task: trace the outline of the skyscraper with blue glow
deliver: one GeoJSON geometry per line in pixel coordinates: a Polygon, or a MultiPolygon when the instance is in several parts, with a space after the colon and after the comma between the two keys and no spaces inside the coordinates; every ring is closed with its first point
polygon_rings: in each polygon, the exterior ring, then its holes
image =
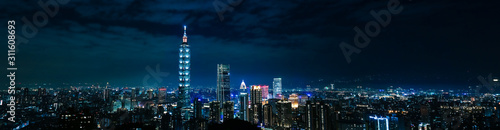
{"type": "Polygon", "coordinates": [[[185,26],[184,25],[184,30],[183,41],[179,49],[179,90],[178,94],[179,100],[178,106],[182,108],[189,107],[190,105],[190,97],[188,91],[189,93],[190,83],[190,51],[189,46],[187,42],[187,36],[186,31],[187,27],[185,26]]]}
{"type": "Polygon", "coordinates": [[[277,98],[279,99],[282,93],[282,79],[280,78],[274,78],[273,81],[273,98],[277,98]]]}
{"type": "Polygon", "coordinates": [[[217,64],[217,102],[218,100],[221,104],[227,101],[231,101],[230,90],[230,66],[227,64],[217,64]]]}

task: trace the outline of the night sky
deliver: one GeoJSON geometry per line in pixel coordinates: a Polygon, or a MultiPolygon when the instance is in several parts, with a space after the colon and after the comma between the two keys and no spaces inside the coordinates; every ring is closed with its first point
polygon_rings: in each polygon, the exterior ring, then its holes
{"type": "MultiPolygon", "coordinates": [[[[59,4],[59,10],[54,17],[49,17],[46,25],[37,29],[38,33],[26,43],[19,44],[16,58],[18,69],[16,77],[17,82],[26,83],[77,83],[81,82],[98,83],[109,82],[116,85],[139,86],[144,85],[143,81],[149,74],[146,68],[150,66],[154,71],[159,64],[160,71],[165,73],[159,81],[151,78],[147,81],[148,85],[158,82],[162,85],[176,87],[178,82],[178,48],[182,41],[183,25],[187,25],[188,42],[191,48],[191,84],[195,87],[201,86],[208,87],[216,86],[216,67],[218,63],[231,64],[231,86],[237,88],[243,79],[248,85],[257,84],[272,85],[272,77],[282,77],[284,88],[304,87],[315,82],[330,83],[343,81],[386,85],[391,84],[403,86],[430,86],[435,85],[463,87],[477,83],[477,76],[500,75],[500,10],[498,1],[446,0],[399,0],[402,12],[391,15],[391,20],[385,27],[381,27],[378,35],[371,38],[371,42],[358,53],[352,54],[350,63],[345,59],[339,44],[344,42],[354,46],[355,32],[353,28],[358,27],[364,30],[365,25],[371,21],[376,21],[369,11],[387,10],[388,0],[277,0],[264,1],[244,0],[240,3],[231,3],[225,0],[107,0],[71,0],[66,4],[59,4]],[[219,9],[227,5],[234,10],[224,12],[222,20],[213,5],[214,1],[219,1],[219,9]]],[[[33,22],[33,15],[43,10],[35,0],[11,0],[0,2],[0,21],[5,24],[8,19],[15,19],[18,35],[22,35],[23,15],[33,22]]],[[[6,31],[0,31],[6,37],[6,31]]],[[[8,64],[1,64],[5,69],[8,64]]],[[[4,75],[3,80],[8,81],[4,75]]]]}

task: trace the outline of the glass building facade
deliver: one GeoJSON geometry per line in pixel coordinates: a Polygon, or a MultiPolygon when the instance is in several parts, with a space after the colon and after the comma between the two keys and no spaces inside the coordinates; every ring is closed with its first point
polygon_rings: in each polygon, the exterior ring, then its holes
{"type": "Polygon", "coordinates": [[[221,103],[232,100],[231,99],[230,94],[230,66],[226,64],[217,64],[217,101],[220,101],[221,103]]]}

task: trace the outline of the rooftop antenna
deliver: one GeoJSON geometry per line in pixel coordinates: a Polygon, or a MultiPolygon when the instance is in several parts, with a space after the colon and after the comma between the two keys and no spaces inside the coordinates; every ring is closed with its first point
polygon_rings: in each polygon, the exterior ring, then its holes
{"type": "Polygon", "coordinates": [[[184,25],[184,32],[183,39],[183,43],[187,43],[187,34],[186,33],[187,27],[188,26],[184,25]]]}

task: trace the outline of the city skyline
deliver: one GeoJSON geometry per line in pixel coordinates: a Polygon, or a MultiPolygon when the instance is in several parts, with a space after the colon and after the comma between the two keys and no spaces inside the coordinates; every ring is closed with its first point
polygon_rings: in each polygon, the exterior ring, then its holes
{"type": "Polygon", "coordinates": [[[61,0],[17,1],[0,2],[0,20],[8,23],[0,33],[7,39],[7,64],[3,64],[5,85],[0,91],[0,129],[78,129],[213,130],[230,129],[247,130],[387,130],[500,129],[500,43],[500,24],[498,2],[455,0],[438,1],[424,0],[319,0],[315,1],[293,0],[254,1],[245,0],[173,1],[121,0],[93,1],[77,0],[61,0]]]}

